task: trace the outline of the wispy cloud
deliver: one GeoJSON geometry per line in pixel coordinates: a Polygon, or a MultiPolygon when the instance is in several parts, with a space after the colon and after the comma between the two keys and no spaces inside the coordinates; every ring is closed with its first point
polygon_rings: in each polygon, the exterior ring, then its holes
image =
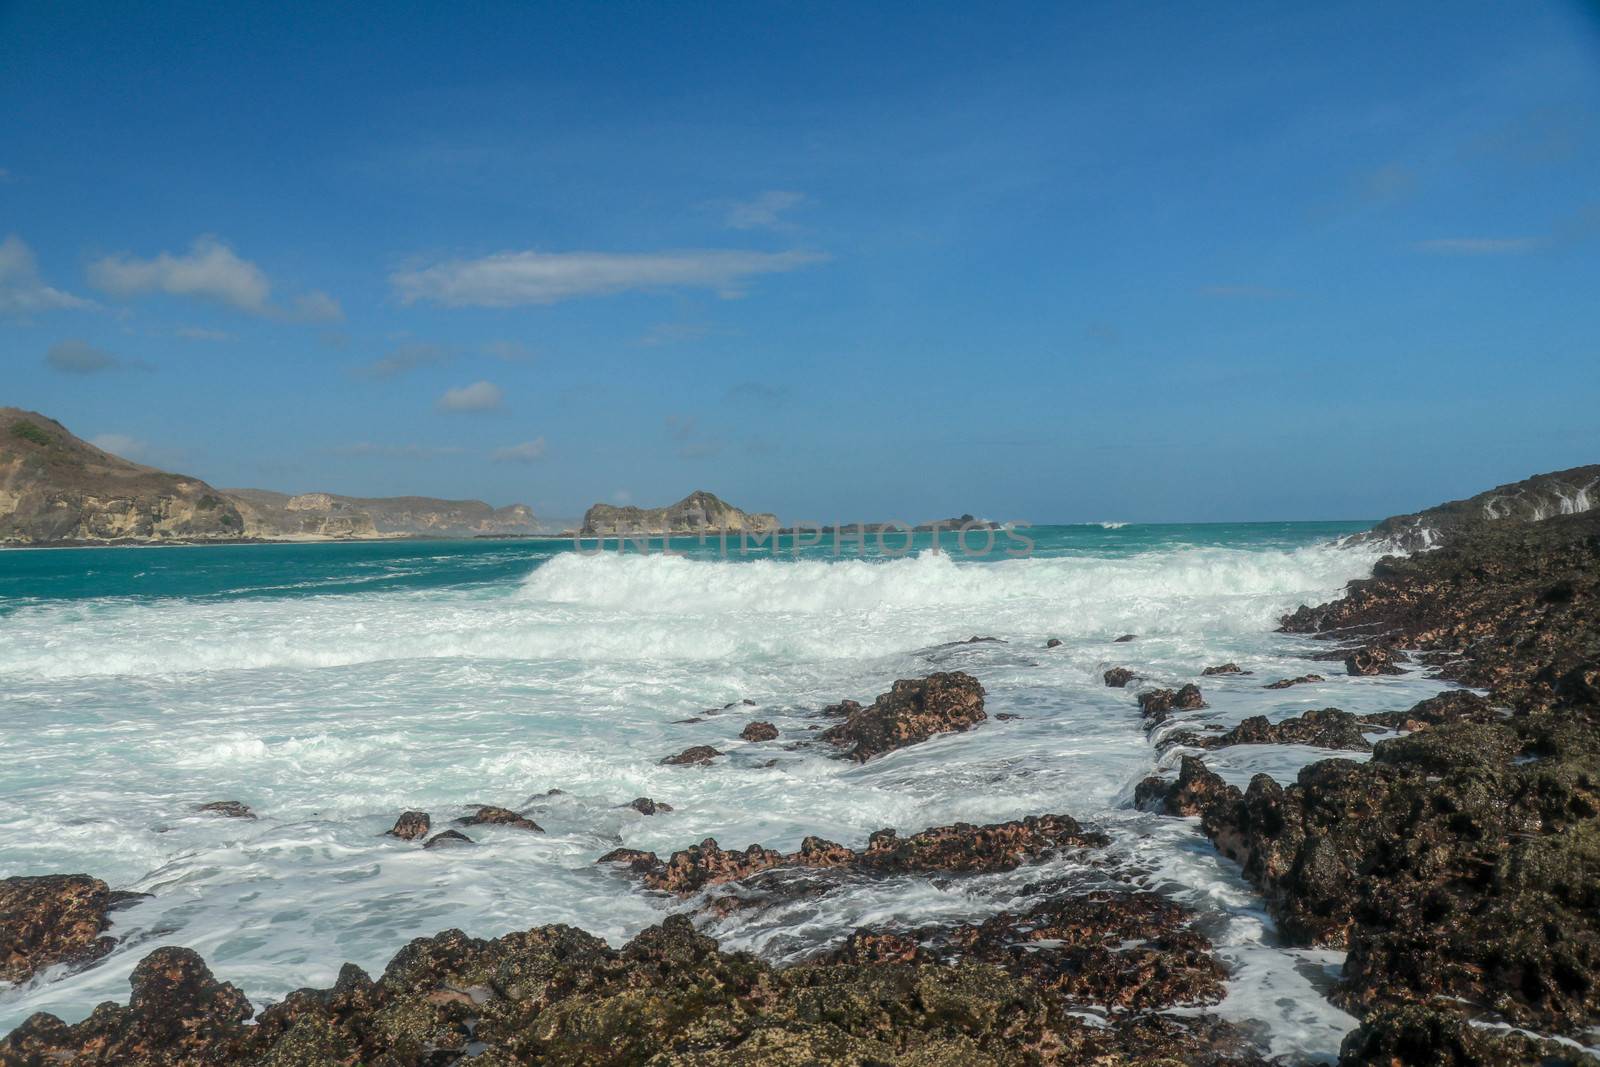
{"type": "Polygon", "coordinates": [[[750,200],[735,203],[729,206],[724,221],[728,227],[739,230],[750,230],[759,229],[779,230],[791,228],[783,216],[806,201],[806,195],[797,191],[768,190],[750,200]]]}
{"type": "Polygon", "coordinates": [[[491,459],[498,463],[518,463],[527,464],[536,462],[545,456],[546,444],[545,437],[541,436],[532,440],[496,449],[491,453],[491,459]]]}
{"type": "Polygon", "coordinates": [[[256,263],[238,256],[227,244],[208,234],[195,239],[186,253],[177,254],[162,252],[146,260],[128,255],[108,255],[88,265],[89,282],[103,291],[123,299],[155,293],[200,299],[218,303],[248,314],[299,322],[332,322],[344,317],[338,302],[326,294],[313,291],[295,297],[287,307],[272,303],[270,280],[256,263]]]}
{"type": "Polygon", "coordinates": [[[497,410],[503,407],[504,392],[499,385],[486,381],[481,381],[462,387],[449,389],[439,399],[436,406],[440,411],[456,413],[478,413],[497,410]]]}
{"type": "Polygon", "coordinates": [[[1435,254],[1473,256],[1519,254],[1535,250],[1545,243],[1544,239],[1531,237],[1475,237],[1426,240],[1415,242],[1412,246],[1416,251],[1435,254]]]}
{"type": "Polygon", "coordinates": [[[39,273],[35,256],[31,249],[19,236],[13,234],[0,241],[0,314],[24,315],[37,312],[92,307],[92,302],[45,284],[39,273]]]}
{"type": "Polygon", "coordinates": [[[441,345],[425,342],[406,342],[399,345],[387,355],[354,369],[354,373],[359,377],[377,380],[396,378],[423,367],[443,364],[451,358],[451,353],[441,345]]]}
{"type": "Polygon", "coordinates": [[[55,371],[72,374],[89,375],[117,369],[123,366],[123,362],[115,355],[79,339],[66,339],[50,347],[45,356],[45,364],[55,371]]]}
{"type": "Polygon", "coordinates": [[[742,285],[753,277],[796,270],[828,259],[824,254],[809,251],[763,252],[730,250],[701,250],[629,254],[587,252],[545,253],[530,251],[501,253],[474,260],[452,260],[417,269],[395,272],[389,279],[405,303],[428,302],[450,307],[505,307],[550,304],[577,298],[607,295],[636,290],[709,289],[728,296],[738,296],[742,285]]]}

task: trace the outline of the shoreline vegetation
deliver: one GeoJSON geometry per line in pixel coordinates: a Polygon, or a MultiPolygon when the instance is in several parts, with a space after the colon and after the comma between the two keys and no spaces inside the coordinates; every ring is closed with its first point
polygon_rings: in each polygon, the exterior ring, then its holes
{"type": "MultiPolygon", "coordinates": [[[[1140,782],[1134,802],[1157,814],[1189,820],[1259,893],[1285,947],[1343,950],[1346,959],[1329,998],[1361,1021],[1339,1050],[1341,1065],[1600,1065],[1584,1048],[1600,1023],[1600,514],[1566,477],[1520,482],[1517,509],[1484,508],[1485,521],[1463,521],[1459,502],[1404,518],[1404,532],[1431,550],[1383,559],[1339,599],[1285,614],[1280,631],[1327,643],[1308,666],[1367,678],[1421,668],[1461,686],[1413,706],[1357,717],[1331,707],[1275,723],[1253,718],[1216,737],[1177,731],[1173,712],[1204,707],[1207,677],[1250,674],[1251,664],[1219,663],[1177,690],[1140,688],[1137,639],[1118,644],[1127,665],[1105,673],[1158,749],[1182,748],[1179,774],[1140,782]],[[1208,752],[1233,744],[1294,744],[1371,752],[1370,760],[1320,759],[1287,784],[1259,774],[1241,791],[1205,766],[1208,752]]],[[[718,946],[694,921],[816,897],[851,881],[918,874],[952,880],[1070,855],[1091,867],[1111,839],[1063,813],[1038,812],[1004,823],[879,830],[860,848],[808,836],[795,852],[688,842],[668,856],[620,848],[594,862],[681,909],[620,947],[560,924],[478,940],[453,929],[407,944],[377,979],[347,963],[332,989],[299,991],[259,1011],[189,948],[156,948],[134,968],[128,1004],[106,1003],[74,1025],[39,1012],[0,1040],[0,1062],[26,1064],[694,1064],[1267,1064],[1251,1030],[1209,1012],[1226,994],[1227,970],[1189,909],[1107,870],[1097,883],[1041,877],[1018,908],[975,922],[864,928],[811,960],[780,967],[718,946]]],[[[110,917],[128,898],[90,874],[0,880],[0,979],[19,983],[93,964],[114,949],[110,917]]],[[[835,758],[863,762],[904,747],[986,726],[981,682],[956,670],[897,681],[869,705],[846,699],[816,711],[817,731],[790,738],[835,758]]],[[[395,847],[470,848],[475,825],[544,832],[526,813],[485,806],[437,833],[428,812],[397,812],[395,847]]],[[[720,751],[706,744],[661,759],[684,774],[715,774],[720,751]]],[[[215,817],[256,817],[236,801],[209,804],[215,817]]],[[[642,796],[628,805],[643,815],[667,814],[671,807],[642,796]]],[[[778,741],[779,730],[764,722],[746,741],[778,741]]],[[[1596,466],[1562,476],[1599,477],[1596,466]]]]}

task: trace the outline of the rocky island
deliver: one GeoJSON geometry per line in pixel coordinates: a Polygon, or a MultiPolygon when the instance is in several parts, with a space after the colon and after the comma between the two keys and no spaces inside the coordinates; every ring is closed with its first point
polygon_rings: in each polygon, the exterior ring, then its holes
{"type": "Polygon", "coordinates": [[[0,545],[144,544],[529,535],[540,532],[533,510],[520,503],[497,509],[477,500],[453,501],[420,497],[356,498],[325,493],[287,494],[251,489],[218,489],[197,478],[167,472],[124,459],[79,438],[52,418],[15,408],[0,408],[0,545]]]}
{"type": "Polygon", "coordinates": [[[766,533],[776,531],[780,524],[775,515],[765,513],[749,514],[704,490],[696,490],[675,504],[653,508],[596,504],[586,512],[580,532],[581,537],[652,536],[695,536],[703,534],[766,533]]]}

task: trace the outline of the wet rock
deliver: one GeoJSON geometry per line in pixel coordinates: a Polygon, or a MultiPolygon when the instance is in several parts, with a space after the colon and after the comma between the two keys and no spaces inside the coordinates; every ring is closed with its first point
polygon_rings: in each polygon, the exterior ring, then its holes
{"type": "Polygon", "coordinates": [[[1390,1007],[1373,1014],[1345,1038],[1340,1051],[1339,1067],[1520,1067],[1534,1063],[1546,1067],[1600,1067],[1600,1059],[1563,1044],[1513,1032],[1499,1031],[1474,1025],[1458,1011],[1418,1004],[1390,1007]]]}
{"type": "Polygon", "coordinates": [[[0,981],[22,983],[44,968],[57,964],[81,966],[98,960],[113,949],[116,939],[104,934],[110,925],[109,914],[124,895],[113,893],[103,881],[81,874],[6,878],[0,881],[0,981]]]}
{"type": "Polygon", "coordinates": [[[994,719],[1002,722],[1019,720],[1023,717],[1014,713],[1007,713],[1003,712],[995,714],[994,719]]]}
{"type": "Polygon", "coordinates": [[[1414,732],[1450,722],[1472,722],[1484,724],[1499,722],[1503,717],[1486,698],[1467,690],[1451,690],[1420,702],[1407,711],[1368,714],[1360,717],[1364,724],[1414,732]]]}
{"type": "Polygon", "coordinates": [[[777,739],[780,731],[771,723],[757,720],[746,725],[739,735],[742,740],[753,742],[762,742],[777,739]]]}
{"type": "Polygon", "coordinates": [[[862,705],[856,701],[847,699],[834,704],[825,706],[820,713],[823,717],[834,718],[846,718],[862,710],[862,705]]]}
{"type": "Polygon", "coordinates": [[[196,812],[216,815],[224,817],[248,819],[253,820],[257,818],[249,806],[237,800],[223,800],[205,803],[194,807],[196,812]]]}
{"type": "Polygon", "coordinates": [[[435,835],[427,840],[424,845],[424,849],[446,848],[470,845],[474,844],[473,840],[459,831],[448,829],[435,835]]]}
{"type": "Polygon", "coordinates": [[[1397,675],[1405,672],[1396,664],[1393,651],[1381,645],[1370,645],[1356,650],[1343,659],[1348,674],[1355,676],[1397,675]]]}
{"type": "Polygon", "coordinates": [[[1307,711],[1299,716],[1273,723],[1265,716],[1252,716],[1221,735],[1203,736],[1189,732],[1169,736],[1163,741],[1164,745],[1180,744],[1198,748],[1212,749],[1244,744],[1297,744],[1355,751],[1370,751],[1372,747],[1362,733],[1363,719],[1336,708],[1307,711]]]}
{"type": "Polygon", "coordinates": [[[674,810],[671,805],[653,800],[647,797],[639,797],[632,801],[626,806],[646,816],[652,816],[657,814],[668,813],[674,810]]]}
{"type": "Polygon", "coordinates": [[[725,754],[710,746],[702,745],[689,747],[679,754],[667,757],[659,761],[662,766],[684,766],[709,764],[712,760],[725,754]]]}
{"type": "Polygon", "coordinates": [[[1292,678],[1282,679],[1262,687],[1271,690],[1280,690],[1289,688],[1296,685],[1325,682],[1325,677],[1315,674],[1309,674],[1292,678]]]}
{"type": "Polygon", "coordinates": [[[1126,687],[1136,676],[1132,670],[1121,667],[1106,670],[1103,674],[1103,680],[1106,686],[1120,688],[1126,687]]]}
{"type": "Polygon", "coordinates": [[[1059,638],[1049,638],[1044,646],[1049,649],[1060,647],[1063,643],[1059,638]]]}
{"type": "Polygon", "coordinates": [[[1076,821],[1065,815],[1045,815],[983,826],[961,823],[928,829],[903,838],[890,828],[873,832],[865,849],[856,850],[816,837],[806,837],[797,851],[786,854],[754,844],[742,850],[724,850],[711,838],[672,854],[664,863],[652,853],[619,848],[596,862],[625,865],[650,888],[686,897],[710,885],[745,880],[767,871],[782,868],[845,869],[879,875],[934,872],[966,873],[1007,871],[1062,850],[1101,848],[1109,841],[1104,835],[1083,829],[1076,821]]]}
{"type": "Polygon", "coordinates": [[[1114,639],[1114,643],[1127,643],[1135,640],[1137,635],[1131,634],[1124,634],[1114,639]]]}
{"type": "Polygon", "coordinates": [[[1145,778],[1135,789],[1135,802],[1138,807],[1180,817],[1203,815],[1208,809],[1221,808],[1229,817],[1242,796],[1238,789],[1228,785],[1197,757],[1183,756],[1180,765],[1180,772],[1176,780],[1169,780],[1156,776],[1145,778]]]}
{"type": "Polygon", "coordinates": [[[858,762],[949,732],[965,732],[986,718],[983,689],[974,677],[963,672],[938,672],[921,679],[896,680],[890,691],[879,696],[872,706],[852,711],[845,721],[819,734],[822,740],[845,749],[844,756],[858,762]]]}
{"type": "Polygon", "coordinates": [[[1202,669],[1202,676],[1235,675],[1247,675],[1253,672],[1242,670],[1237,664],[1231,662],[1202,669]]]}
{"type": "Polygon", "coordinates": [[[391,830],[386,832],[386,836],[391,836],[406,840],[414,840],[426,837],[431,828],[431,816],[426,812],[409,810],[402,813],[391,830]]]}
{"type": "Polygon", "coordinates": [[[543,833],[543,828],[533,820],[509,809],[495,806],[479,806],[473,814],[456,820],[459,825],[471,826],[486,825],[495,825],[543,833]]]}
{"type": "Polygon", "coordinates": [[[1138,694],[1137,699],[1147,724],[1153,726],[1165,721],[1176,710],[1198,710],[1207,707],[1199,687],[1193,684],[1187,684],[1178,690],[1164,689],[1151,690],[1138,694]]]}

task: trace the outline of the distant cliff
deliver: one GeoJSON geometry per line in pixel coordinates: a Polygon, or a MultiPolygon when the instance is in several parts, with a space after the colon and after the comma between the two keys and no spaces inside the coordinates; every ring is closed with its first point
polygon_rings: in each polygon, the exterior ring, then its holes
{"type": "Polygon", "coordinates": [[[1600,463],[1535,476],[1486,491],[1464,500],[1449,502],[1420,512],[1388,518],[1371,530],[1351,537],[1351,543],[1390,544],[1401,551],[1413,552],[1438,547],[1458,535],[1506,520],[1534,523],[1557,515],[1583,513],[1600,505],[1600,463]]]}
{"type": "Polygon", "coordinates": [[[134,463],[81,440],[57,422],[42,415],[13,408],[0,408],[0,544],[22,545],[121,542],[142,543],[259,540],[322,540],[418,536],[457,537],[525,535],[539,531],[533,511],[520,504],[497,509],[476,500],[440,500],[420,497],[356,498],[317,492],[295,496],[261,490],[219,490],[198,479],[134,463]]]}
{"type": "Polygon", "coordinates": [[[693,535],[708,533],[776,530],[780,524],[773,514],[749,514],[708,492],[698,490],[673,505],[657,508],[624,507],[597,503],[585,513],[581,534],[586,537],[615,536],[620,534],[665,535],[693,535]]]}

